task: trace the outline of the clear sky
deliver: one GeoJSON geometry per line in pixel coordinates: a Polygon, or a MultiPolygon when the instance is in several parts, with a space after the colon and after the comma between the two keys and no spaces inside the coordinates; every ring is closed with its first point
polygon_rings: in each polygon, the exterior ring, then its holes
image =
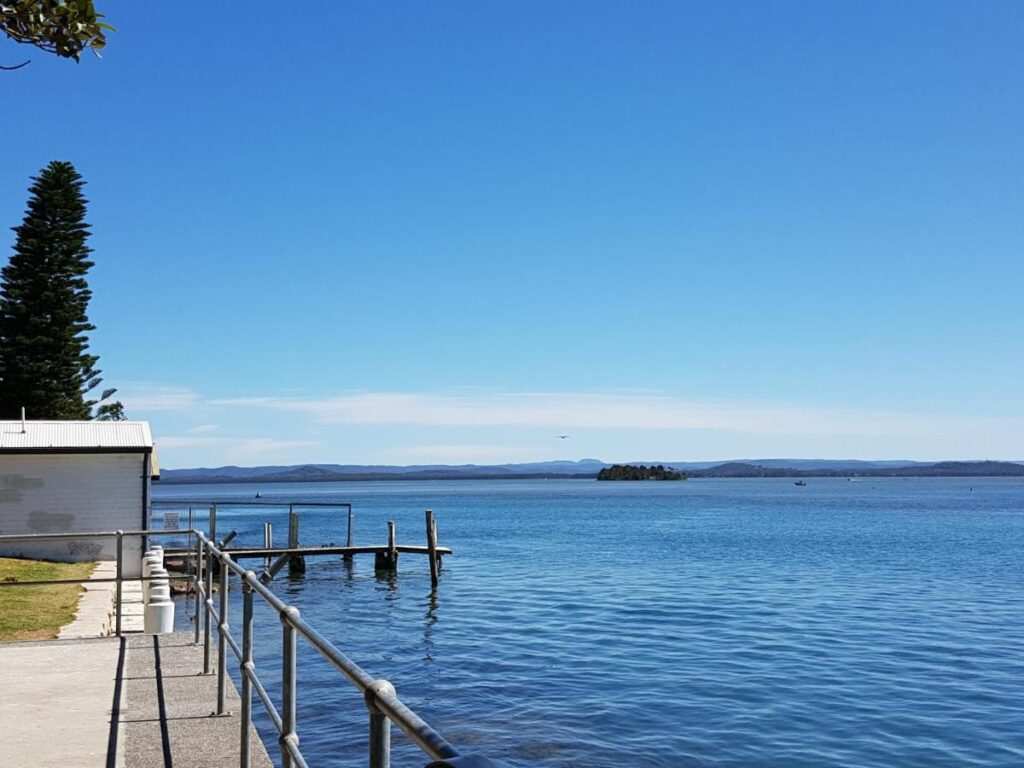
{"type": "Polygon", "coordinates": [[[96,0],[117,29],[102,60],[62,61],[3,40],[0,63],[33,62],[18,72],[1,73],[0,248],[6,253],[23,214],[29,178],[51,159],[72,160],[86,178],[95,253],[92,345],[110,386],[119,386],[130,417],[151,420],[165,467],[314,462],[362,463],[497,462],[593,457],[611,461],[787,456],[849,458],[1024,458],[1024,2],[471,2],[149,3],[96,0]]]}

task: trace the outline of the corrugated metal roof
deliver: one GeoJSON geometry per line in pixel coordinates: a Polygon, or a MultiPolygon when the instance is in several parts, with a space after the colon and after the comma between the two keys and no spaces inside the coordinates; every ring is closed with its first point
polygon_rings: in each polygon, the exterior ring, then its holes
{"type": "Polygon", "coordinates": [[[0,421],[0,450],[77,449],[152,449],[153,443],[149,423],[142,421],[27,421],[18,421],[0,421]]]}

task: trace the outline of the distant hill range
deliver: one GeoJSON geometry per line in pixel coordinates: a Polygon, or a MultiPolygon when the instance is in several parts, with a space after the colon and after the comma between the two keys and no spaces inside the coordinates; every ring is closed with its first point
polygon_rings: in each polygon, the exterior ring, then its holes
{"type": "MultiPolygon", "coordinates": [[[[247,467],[227,466],[218,468],[164,469],[161,473],[161,483],[307,482],[322,481],[375,480],[595,478],[600,470],[613,465],[594,459],[491,465],[418,465],[406,466],[317,464],[247,467]]],[[[1024,476],[1024,463],[997,461],[955,461],[940,462],[777,459],[744,459],[724,462],[693,462],[649,461],[628,463],[654,465],[685,471],[690,478],[828,477],[915,477],[1024,476]]]]}
{"type": "Polygon", "coordinates": [[[782,466],[771,466],[765,463],[731,462],[687,472],[690,477],[720,478],[782,477],[979,477],[1024,476],[1024,463],[993,461],[960,462],[948,461],[939,463],[895,462],[858,462],[853,466],[843,466],[844,462],[834,462],[835,466],[822,466],[810,468],[798,468],[782,466]]]}

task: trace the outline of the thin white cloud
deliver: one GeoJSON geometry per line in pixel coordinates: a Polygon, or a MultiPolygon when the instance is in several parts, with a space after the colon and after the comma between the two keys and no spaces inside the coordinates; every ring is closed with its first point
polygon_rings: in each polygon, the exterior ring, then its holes
{"type": "Polygon", "coordinates": [[[219,446],[236,454],[247,455],[261,455],[270,453],[281,452],[320,445],[320,441],[278,439],[265,437],[251,438],[217,437],[190,435],[181,435],[177,436],[159,436],[156,441],[158,449],[176,449],[219,446]]]}
{"type": "Polygon", "coordinates": [[[201,424],[185,430],[188,434],[206,434],[218,431],[220,429],[219,425],[213,424],[201,424]]]}
{"type": "Polygon", "coordinates": [[[489,445],[419,445],[400,448],[389,449],[389,456],[399,455],[405,457],[404,461],[426,461],[430,463],[479,463],[483,461],[498,463],[508,463],[532,460],[537,454],[536,447],[495,446],[489,445]]]}
{"type": "Polygon", "coordinates": [[[217,437],[207,437],[190,435],[178,436],[161,436],[157,437],[156,441],[158,448],[162,449],[169,448],[175,449],[180,448],[191,448],[203,446],[224,445],[234,442],[231,438],[217,437]]]}
{"type": "Polygon", "coordinates": [[[268,437],[233,437],[185,434],[161,436],[157,437],[157,449],[161,454],[164,466],[197,466],[196,457],[204,457],[197,463],[214,465],[229,464],[260,464],[273,463],[290,459],[308,460],[301,455],[304,449],[314,449],[316,453],[323,452],[325,443],[320,440],[297,440],[268,437]]]}
{"type": "Polygon", "coordinates": [[[314,447],[323,444],[319,441],[303,440],[283,440],[271,438],[251,438],[238,441],[233,447],[236,454],[247,456],[252,456],[283,453],[304,448],[314,447]]]}
{"type": "Polygon", "coordinates": [[[406,425],[429,427],[507,427],[555,429],[712,430],[770,434],[845,435],[926,435],[993,426],[989,421],[955,416],[807,406],[791,403],[698,401],[666,395],[639,393],[488,393],[459,391],[452,393],[357,393],[318,399],[267,397],[229,399],[214,401],[217,405],[267,409],[303,413],[316,421],[335,424],[406,425]]]}
{"type": "Polygon", "coordinates": [[[199,394],[188,388],[149,384],[140,382],[126,385],[120,389],[117,395],[130,415],[134,412],[188,410],[196,407],[201,401],[199,394]]]}

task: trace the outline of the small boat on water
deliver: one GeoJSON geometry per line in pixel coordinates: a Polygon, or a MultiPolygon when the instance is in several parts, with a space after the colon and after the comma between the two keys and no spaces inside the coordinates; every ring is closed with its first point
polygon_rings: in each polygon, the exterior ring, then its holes
{"type": "Polygon", "coordinates": [[[806,481],[802,480],[798,480],[793,483],[797,486],[805,486],[807,485],[806,481]]]}

